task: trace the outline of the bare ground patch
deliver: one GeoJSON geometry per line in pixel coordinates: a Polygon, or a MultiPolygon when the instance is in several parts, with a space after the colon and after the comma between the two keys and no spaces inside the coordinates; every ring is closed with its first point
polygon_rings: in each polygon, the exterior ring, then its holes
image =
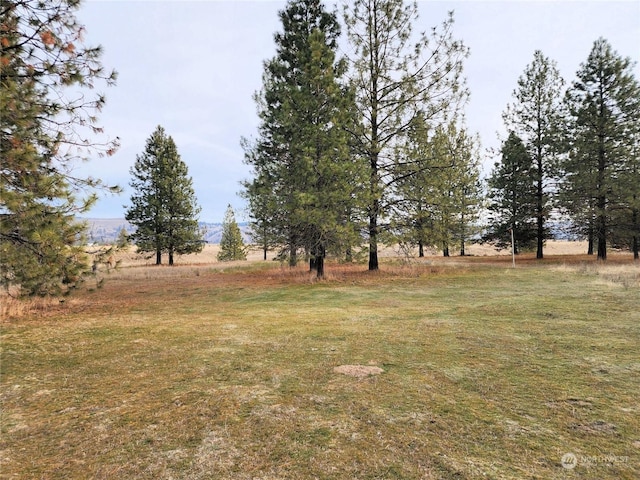
{"type": "Polygon", "coordinates": [[[376,366],[368,365],[342,365],[334,368],[333,371],[336,373],[348,376],[359,378],[365,378],[369,376],[378,375],[385,371],[381,368],[376,366]]]}

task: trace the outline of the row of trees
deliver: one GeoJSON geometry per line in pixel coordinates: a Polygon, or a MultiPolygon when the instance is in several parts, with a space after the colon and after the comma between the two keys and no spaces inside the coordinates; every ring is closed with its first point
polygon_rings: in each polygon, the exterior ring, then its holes
{"type": "Polygon", "coordinates": [[[496,164],[488,180],[490,223],[484,239],[503,246],[509,242],[509,229],[513,230],[517,248],[529,248],[535,245],[538,258],[542,258],[544,241],[550,236],[548,222],[552,215],[563,217],[569,222],[573,233],[588,239],[588,254],[596,252],[599,259],[606,260],[608,244],[632,250],[637,260],[640,235],[639,204],[640,186],[639,166],[640,130],[640,85],[633,75],[631,59],[620,57],[606,40],[601,38],[596,41],[589,56],[577,72],[576,79],[566,90],[555,63],[538,51],[520,79],[514,94],[515,102],[507,108],[504,117],[511,134],[502,144],[500,163],[496,164]]]}
{"type": "MultiPolygon", "coordinates": [[[[130,184],[134,191],[131,197],[131,204],[126,211],[125,217],[137,230],[127,238],[136,244],[138,251],[155,253],[156,265],[161,265],[163,252],[168,255],[168,265],[174,265],[174,256],[201,252],[204,245],[203,233],[197,224],[200,211],[186,163],[182,160],[172,137],[167,135],[162,127],[158,126],[147,141],[144,152],[136,157],[136,161],[130,172],[132,178],[130,184]]],[[[232,207],[229,205],[225,214],[218,258],[221,261],[242,260],[246,259],[246,250],[232,207]]]]}
{"type": "Polygon", "coordinates": [[[253,178],[243,183],[255,233],[265,250],[273,245],[285,246],[292,266],[303,251],[320,277],[323,273],[323,257],[329,252],[349,259],[365,234],[368,239],[369,270],[377,270],[379,240],[417,246],[421,256],[425,246],[439,246],[447,256],[451,245],[458,245],[463,255],[466,241],[479,235],[478,222],[481,212],[489,211],[489,225],[481,238],[500,247],[511,243],[512,230],[519,250],[534,248],[541,259],[551,216],[565,216],[572,222],[574,232],[598,244],[598,258],[605,259],[607,242],[632,247],[637,258],[638,232],[638,130],[640,123],[640,89],[632,74],[630,60],[620,58],[603,38],[595,42],[593,51],[566,93],[555,63],[538,51],[518,82],[513,101],[503,115],[510,134],[501,147],[501,158],[490,175],[486,199],[479,178],[479,141],[465,129],[463,108],[468,96],[462,72],[468,49],[453,37],[453,15],[428,35],[411,32],[418,8],[398,0],[357,0],[344,6],[348,56],[338,59],[340,26],[336,12],[328,12],[320,0],[291,0],[280,14],[283,30],[275,34],[276,56],[265,62],[262,90],[255,95],[260,122],[257,140],[243,140],[246,162],[253,167],[253,178]]]}
{"type": "MultiPolygon", "coordinates": [[[[414,41],[412,22],[418,13],[416,4],[406,6],[399,0],[359,0],[345,5],[344,17],[352,56],[337,59],[340,25],[335,12],[328,12],[320,0],[291,0],[280,14],[283,30],[275,35],[276,56],[264,63],[263,88],[256,96],[260,121],[259,137],[254,141],[244,141],[246,162],[253,167],[254,177],[244,185],[256,235],[265,249],[272,245],[286,245],[291,265],[295,265],[300,250],[310,256],[310,265],[322,277],[324,257],[329,251],[349,258],[361,241],[363,223],[369,240],[369,269],[378,270],[378,244],[381,234],[391,232],[426,243],[427,224],[447,223],[455,213],[449,209],[454,200],[433,204],[436,186],[420,191],[418,176],[430,175],[439,178],[443,189],[462,188],[460,179],[446,178],[478,161],[473,158],[474,147],[457,137],[469,138],[457,115],[467,96],[462,77],[462,62],[468,53],[467,47],[452,38],[453,17],[449,17],[431,36],[421,35],[414,41]],[[402,212],[389,230],[381,228],[394,212],[402,212]],[[435,156],[436,151],[446,152],[446,157],[435,156]]],[[[443,233],[442,241],[445,246],[449,243],[443,233]]]]}

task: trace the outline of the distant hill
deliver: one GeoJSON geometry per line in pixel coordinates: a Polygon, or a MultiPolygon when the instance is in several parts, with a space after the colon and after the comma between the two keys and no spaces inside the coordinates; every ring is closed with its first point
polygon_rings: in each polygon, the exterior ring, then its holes
{"type": "MultiPolygon", "coordinates": [[[[100,243],[113,243],[117,238],[120,231],[124,228],[127,233],[131,233],[136,230],[131,224],[124,219],[118,218],[107,219],[85,218],[79,219],[85,221],[89,224],[88,235],[89,242],[100,243]]],[[[204,238],[207,243],[215,244],[220,243],[222,232],[222,223],[216,223],[199,222],[199,225],[205,232],[204,238]]],[[[238,223],[245,243],[251,243],[250,226],[246,223],[238,223]]]]}

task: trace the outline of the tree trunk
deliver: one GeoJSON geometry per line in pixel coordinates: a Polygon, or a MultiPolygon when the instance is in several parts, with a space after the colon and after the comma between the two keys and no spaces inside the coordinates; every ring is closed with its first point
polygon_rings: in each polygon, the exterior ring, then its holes
{"type": "Polygon", "coordinates": [[[371,77],[371,83],[368,87],[371,98],[371,114],[370,118],[371,130],[369,158],[370,166],[370,187],[371,202],[369,214],[369,271],[379,270],[377,237],[378,233],[378,226],[377,222],[380,207],[379,188],[379,143],[378,133],[379,126],[378,119],[379,99],[378,82],[380,73],[378,69],[380,65],[380,45],[378,39],[378,17],[375,13],[373,16],[373,41],[369,53],[369,57],[371,77]]]}
{"type": "MultiPolygon", "coordinates": [[[[598,160],[596,182],[596,217],[595,232],[597,240],[597,259],[605,261],[607,257],[607,232],[608,226],[607,215],[608,185],[605,181],[608,165],[605,146],[605,134],[598,121],[598,160]]],[[[601,119],[605,117],[605,103],[602,88],[600,88],[598,105],[599,109],[598,118],[601,119]]]]}
{"type": "MultiPolygon", "coordinates": [[[[371,213],[369,220],[369,264],[368,269],[371,271],[379,269],[378,257],[377,236],[378,232],[377,223],[377,213],[371,213]]],[[[373,203],[377,205],[377,200],[373,203]]]]}
{"type": "Polygon", "coordinates": [[[597,181],[597,190],[598,194],[596,200],[596,207],[597,211],[596,224],[597,252],[597,259],[605,261],[607,257],[607,198],[605,178],[605,172],[607,165],[605,156],[604,139],[604,134],[599,134],[598,162],[597,181]]]}
{"type": "Polygon", "coordinates": [[[419,254],[419,258],[425,257],[424,256],[424,246],[422,241],[421,240],[418,242],[419,254]]]}
{"type": "MultiPolygon", "coordinates": [[[[461,219],[460,228],[461,228],[460,235],[460,256],[464,257],[465,255],[465,237],[466,239],[465,230],[465,218],[464,211],[461,215],[461,219]]],[[[466,194],[466,188],[465,190],[465,196],[466,194]]],[[[467,205],[463,205],[464,208],[467,205]]],[[[466,199],[466,195],[464,198],[466,199]]]]}
{"type": "Polygon", "coordinates": [[[603,196],[598,202],[600,206],[602,202],[602,209],[600,214],[598,215],[596,227],[597,245],[597,259],[603,261],[607,259],[607,245],[606,236],[607,224],[604,209],[605,200],[603,196]]]}
{"type": "MultiPolygon", "coordinates": [[[[634,260],[640,260],[639,247],[640,239],[638,233],[639,228],[640,230],[640,225],[638,216],[639,210],[634,208],[632,212],[632,221],[631,223],[633,231],[632,242],[632,248],[634,260]]],[[[634,195],[633,198],[635,200],[638,198],[634,195]]]]}
{"type": "Polygon", "coordinates": [[[604,261],[607,259],[607,255],[606,238],[601,238],[599,235],[598,242],[598,248],[597,259],[600,260],[604,261]]]}
{"type": "Polygon", "coordinates": [[[544,233],[544,219],[540,213],[537,220],[537,248],[536,259],[543,259],[544,233]]]}
{"type": "Polygon", "coordinates": [[[320,245],[321,246],[316,246],[311,249],[311,253],[309,259],[309,264],[310,272],[315,270],[317,274],[317,278],[324,278],[324,258],[326,254],[326,250],[324,246],[320,245]]]}
{"type": "Polygon", "coordinates": [[[377,243],[375,239],[374,239],[372,243],[370,239],[369,263],[369,270],[372,271],[377,270],[379,269],[378,256],[377,247],[377,243]]]}
{"type": "Polygon", "coordinates": [[[157,249],[156,252],[156,265],[161,265],[161,258],[162,254],[160,249],[157,249]]]}
{"type": "Polygon", "coordinates": [[[590,225],[588,229],[588,245],[587,254],[589,255],[593,255],[594,253],[594,230],[592,220],[590,220],[590,225]]]}
{"type": "Polygon", "coordinates": [[[168,254],[169,258],[169,266],[173,266],[174,264],[174,253],[173,249],[170,249],[168,254]]]}
{"type": "Polygon", "coordinates": [[[290,248],[289,262],[289,266],[293,268],[297,265],[297,248],[293,245],[291,245],[290,248]]]}
{"type": "MultiPolygon", "coordinates": [[[[544,172],[542,154],[542,149],[541,145],[538,145],[537,150],[537,179],[536,202],[537,230],[537,248],[536,259],[543,259],[544,235],[544,192],[543,188],[544,184],[544,172]]],[[[538,134],[538,138],[540,138],[540,134],[538,134]]],[[[540,120],[538,124],[540,125],[540,120]]]]}
{"type": "Polygon", "coordinates": [[[443,243],[443,255],[444,257],[448,257],[450,256],[449,247],[447,243],[443,243]]]}
{"type": "Polygon", "coordinates": [[[268,244],[267,235],[267,231],[266,226],[263,230],[263,241],[264,239],[263,246],[263,260],[265,261],[267,260],[268,244]]]}
{"type": "Polygon", "coordinates": [[[317,274],[317,278],[324,278],[324,256],[322,253],[315,257],[315,267],[317,274]]]}

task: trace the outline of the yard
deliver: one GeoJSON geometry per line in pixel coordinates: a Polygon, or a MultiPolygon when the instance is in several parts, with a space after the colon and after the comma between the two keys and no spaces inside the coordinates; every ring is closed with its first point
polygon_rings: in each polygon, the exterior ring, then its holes
{"type": "Polygon", "coordinates": [[[523,259],[514,270],[508,257],[434,258],[408,263],[387,259],[378,273],[364,272],[362,266],[327,265],[328,279],[318,282],[302,268],[290,270],[272,262],[256,262],[224,269],[207,265],[125,267],[109,275],[103,288],[77,292],[63,302],[2,320],[0,478],[32,479],[481,479],[635,479],[640,477],[640,267],[625,256],[602,266],[583,256],[552,257],[542,262],[523,259]],[[345,365],[378,367],[383,373],[363,376],[344,375],[334,368],[345,365]]]}

